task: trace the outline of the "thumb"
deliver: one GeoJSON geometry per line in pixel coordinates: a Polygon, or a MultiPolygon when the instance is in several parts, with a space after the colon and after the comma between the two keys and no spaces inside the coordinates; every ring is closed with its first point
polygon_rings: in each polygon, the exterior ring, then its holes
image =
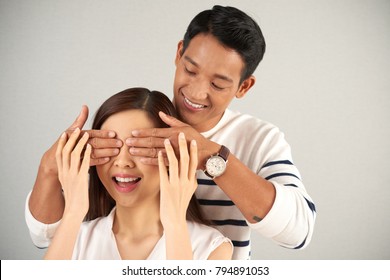
{"type": "Polygon", "coordinates": [[[171,127],[178,127],[187,126],[187,124],[183,122],[182,122],[176,118],[172,116],[168,115],[161,111],[160,110],[159,115],[162,121],[171,127]]]}
{"type": "Polygon", "coordinates": [[[68,129],[69,130],[74,130],[77,128],[79,128],[81,130],[85,124],[88,118],[89,110],[87,106],[85,105],[83,105],[81,109],[80,113],[76,119],[68,129]]]}

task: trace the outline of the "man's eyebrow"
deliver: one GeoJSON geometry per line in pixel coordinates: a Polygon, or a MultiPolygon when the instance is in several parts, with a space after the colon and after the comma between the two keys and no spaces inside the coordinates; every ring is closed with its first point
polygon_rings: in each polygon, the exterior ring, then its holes
{"type": "MultiPolygon", "coordinates": [[[[214,77],[220,79],[224,80],[228,82],[233,83],[233,80],[229,77],[225,75],[219,74],[214,74],[214,77]]],[[[194,60],[187,56],[184,56],[184,59],[196,67],[199,68],[199,64],[194,61],[194,60]]]]}
{"type": "Polygon", "coordinates": [[[197,67],[199,67],[198,62],[197,64],[194,60],[187,56],[183,56],[185,57],[183,58],[192,64],[197,67]]]}
{"type": "Polygon", "coordinates": [[[233,80],[227,76],[219,74],[215,74],[214,77],[220,79],[221,79],[228,82],[233,83],[233,80]]]}

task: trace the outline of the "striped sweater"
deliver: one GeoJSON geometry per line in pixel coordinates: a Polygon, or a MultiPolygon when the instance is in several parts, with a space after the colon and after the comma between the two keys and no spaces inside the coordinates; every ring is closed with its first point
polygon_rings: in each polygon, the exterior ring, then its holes
{"type": "Polygon", "coordinates": [[[224,115],[218,124],[213,129],[201,134],[216,143],[226,145],[235,156],[255,173],[273,183],[276,190],[276,198],[270,211],[262,221],[253,224],[246,220],[234,203],[214,182],[201,171],[197,173],[199,187],[195,193],[207,218],[210,219],[223,234],[232,240],[234,247],[233,259],[250,259],[250,237],[252,229],[265,237],[273,240],[278,244],[287,248],[300,249],[305,247],[310,241],[314,227],[316,212],[312,199],[308,195],[302,182],[300,173],[293,163],[289,144],[285,140],[283,133],[273,125],[248,115],[226,110],[224,115]]]}

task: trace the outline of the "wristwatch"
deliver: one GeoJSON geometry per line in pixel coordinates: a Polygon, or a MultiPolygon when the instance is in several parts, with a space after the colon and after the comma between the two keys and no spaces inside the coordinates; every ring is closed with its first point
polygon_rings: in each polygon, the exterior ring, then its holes
{"type": "Polygon", "coordinates": [[[227,166],[228,158],[230,152],[228,148],[222,145],[221,148],[217,154],[210,156],[206,163],[204,173],[209,177],[213,179],[217,177],[222,175],[225,171],[227,166]]]}

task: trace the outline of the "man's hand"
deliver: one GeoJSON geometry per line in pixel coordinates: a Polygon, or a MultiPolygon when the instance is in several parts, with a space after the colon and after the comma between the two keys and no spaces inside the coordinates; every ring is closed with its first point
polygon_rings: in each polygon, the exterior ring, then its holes
{"type": "Polygon", "coordinates": [[[183,132],[186,136],[187,141],[195,140],[198,148],[198,165],[197,169],[203,169],[205,162],[210,155],[218,152],[218,151],[221,146],[205,138],[193,128],[177,119],[160,111],[159,116],[171,128],[162,128],[140,129],[132,131],[133,138],[126,139],[126,143],[129,147],[129,151],[131,155],[142,157],[141,160],[144,164],[158,165],[158,161],[157,156],[160,150],[164,150],[164,140],[168,139],[175,151],[176,156],[179,157],[179,151],[178,136],[180,132],[183,132]]]}
{"type": "MultiPolygon", "coordinates": [[[[64,197],[61,188],[61,184],[58,177],[58,171],[56,159],[56,151],[59,143],[58,139],[44,154],[41,160],[36,180],[29,201],[29,208],[33,216],[39,221],[43,223],[50,224],[55,222],[62,218],[65,204],[64,197]]],[[[121,140],[113,139],[116,133],[108,131],[90,130],[88,132],[89,137],[88,142],[92,146],[90,165],[96,165],[106,163],[110,157],[119,153],[119,149],[123,144],[121,140]]],[[[88,118],[88,106],[83,106],[79,115],[73,123],[65,132],[66,139],[68,139],[76,129],[81,130],[88,118]]],[[[81,131],[78,135],[78,141],[86,131],[81,131]]]]}
{"type": "MultiPolygon", "coordinates": [[[[90,166],[103,164],[109,161],[110,157],[119,154],[119,148],[123,145],[122,141],[117,139],[113,139],[116,135],[114,131],[94,130],[86,130],[79,133],[81,138],[86,131],[89,135],[89,139],[88,142],[92,147],[90,166]]],[[[42,159],[41,163],[41,167],[50,175],[58,176],[58,171],[55,157],[56,149],[57,151],[58,139],[50,149],[46,151],[42,159]]],[[[81,110],[80,114],[72,124],[65,132],[67,135],[67,137],[70,137],[74,130],[77,128],[81,130],[85,124],[87,120],[88,116],[88,107],[84,105],[81,110]]]]}

